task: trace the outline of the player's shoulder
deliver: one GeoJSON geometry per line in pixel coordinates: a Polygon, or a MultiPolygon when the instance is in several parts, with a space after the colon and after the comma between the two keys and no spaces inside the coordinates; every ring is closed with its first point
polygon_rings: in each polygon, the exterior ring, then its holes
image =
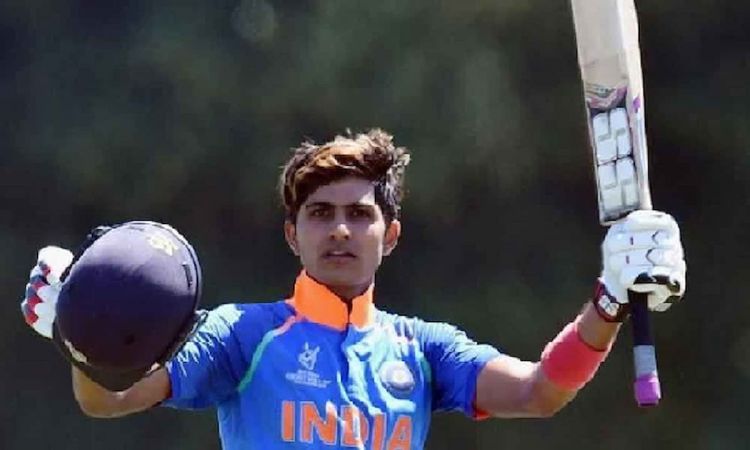
{"type": "Polygon", "coordinates": [[[377,321],[382,325],[391,327],[397,335],[410,339],[415,339],[422,342],[426,342],[443,339],[449,339],[459,333],[464,333],[453,325],[445,322],[429,321],[419,317],[411,316],[406,316],[394,313],[378,310],[377,321]]]}
{"type": "Polygon", "coordinates": [[[277,327],[284,323],[287,318],[295,312],[293,310],[284,299],[276,301],[252,303],[227,303],[219,305],[208,311],[208,315],[206,321],[206,325],[225,327],[235,330],[239,328],[272,329],[277,327]]]}

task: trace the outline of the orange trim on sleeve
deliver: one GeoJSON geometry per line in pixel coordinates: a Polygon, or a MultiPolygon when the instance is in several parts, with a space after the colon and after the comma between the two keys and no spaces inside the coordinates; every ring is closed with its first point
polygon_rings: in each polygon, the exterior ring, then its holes
{"type": "Polygon", "coordinates": [[[373,323],[375,314],[374,299],[374,285],[372,285],[361,295],[352,300],[351,315],[349,312],[346,303],[324,285],[313,279],[303,270],[296,279],[293,296],[286,301],[296,310],[298,314],[313,322],[323,324],[339,330],[345,330],[349,322],[359,328],[363,328],[373,323]]]}
{"type": "Polygon", "coordinates": [[[474,410],[473,420],[479,421],[487,419],[491,417],[491,415],[487,412],[482,409],[478,408],[475,403],[473,406],[474,410]]]}

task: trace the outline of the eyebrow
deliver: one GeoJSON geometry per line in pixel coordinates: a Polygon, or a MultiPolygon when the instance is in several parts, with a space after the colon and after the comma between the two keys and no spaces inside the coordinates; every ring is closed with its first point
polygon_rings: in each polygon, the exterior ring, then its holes
{"type": "MultiPolygon", "coordinates": [[[[319,201],[317,202],[313,202],[305,205],[305,209],[320,207],[333,207],[337,206],[330,202],[319,201]]],[[[354,202],[356,203],[345,204],[340,206],[349,207],[375,208],[376,204],[372,203],[354,202]]]]}

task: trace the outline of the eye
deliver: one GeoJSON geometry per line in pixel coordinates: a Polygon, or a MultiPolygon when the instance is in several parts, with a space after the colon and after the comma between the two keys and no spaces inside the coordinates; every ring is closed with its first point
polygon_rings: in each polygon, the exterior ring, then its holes
{"type": "Polygon", "coordinates": [[[328,216],[329,214],[329,209],[325,208],[314,208],[309,211],[309,216],[313,218],[324,218],[328,216]]]}
{"type": "Polygon", "coordinates": [[[368,208],[353,208],[350,213],[350,216],[353,218],[368,219],[372,217],[372,213],[370,209],[368,208]]]}

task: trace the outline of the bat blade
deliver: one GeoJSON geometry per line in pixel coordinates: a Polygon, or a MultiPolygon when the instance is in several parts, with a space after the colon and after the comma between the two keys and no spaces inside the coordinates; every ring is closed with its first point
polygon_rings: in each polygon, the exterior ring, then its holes
{"type": "MultiPolygon", "coordinates": [[[[634,0],[571,0],[575,26],[579,65],[583,84],[587,121],[597,189],[600,223],[608,225],[637,209],[652,209],[648,180],[648,169],[644,111],[645,107],[638,36],[638,24],[634,0]]],[[[662,399],[648,312],[646,295],[630,292],[629,301],[631,305],[634,343],[635,397],[639,406],[655,406],[662,399]]]]}
{"type": "Polygon", "coordinates": [[[583,83],[590,139],[593,156],[598,195],[599,217],[602,224],[609,224],[637,209],[652,209],[648,180],[648,168],[644,113],[645,104],[643,94],[637,17],[633,0],[571,0],[576,33],[579,66],[583,83]]]}

